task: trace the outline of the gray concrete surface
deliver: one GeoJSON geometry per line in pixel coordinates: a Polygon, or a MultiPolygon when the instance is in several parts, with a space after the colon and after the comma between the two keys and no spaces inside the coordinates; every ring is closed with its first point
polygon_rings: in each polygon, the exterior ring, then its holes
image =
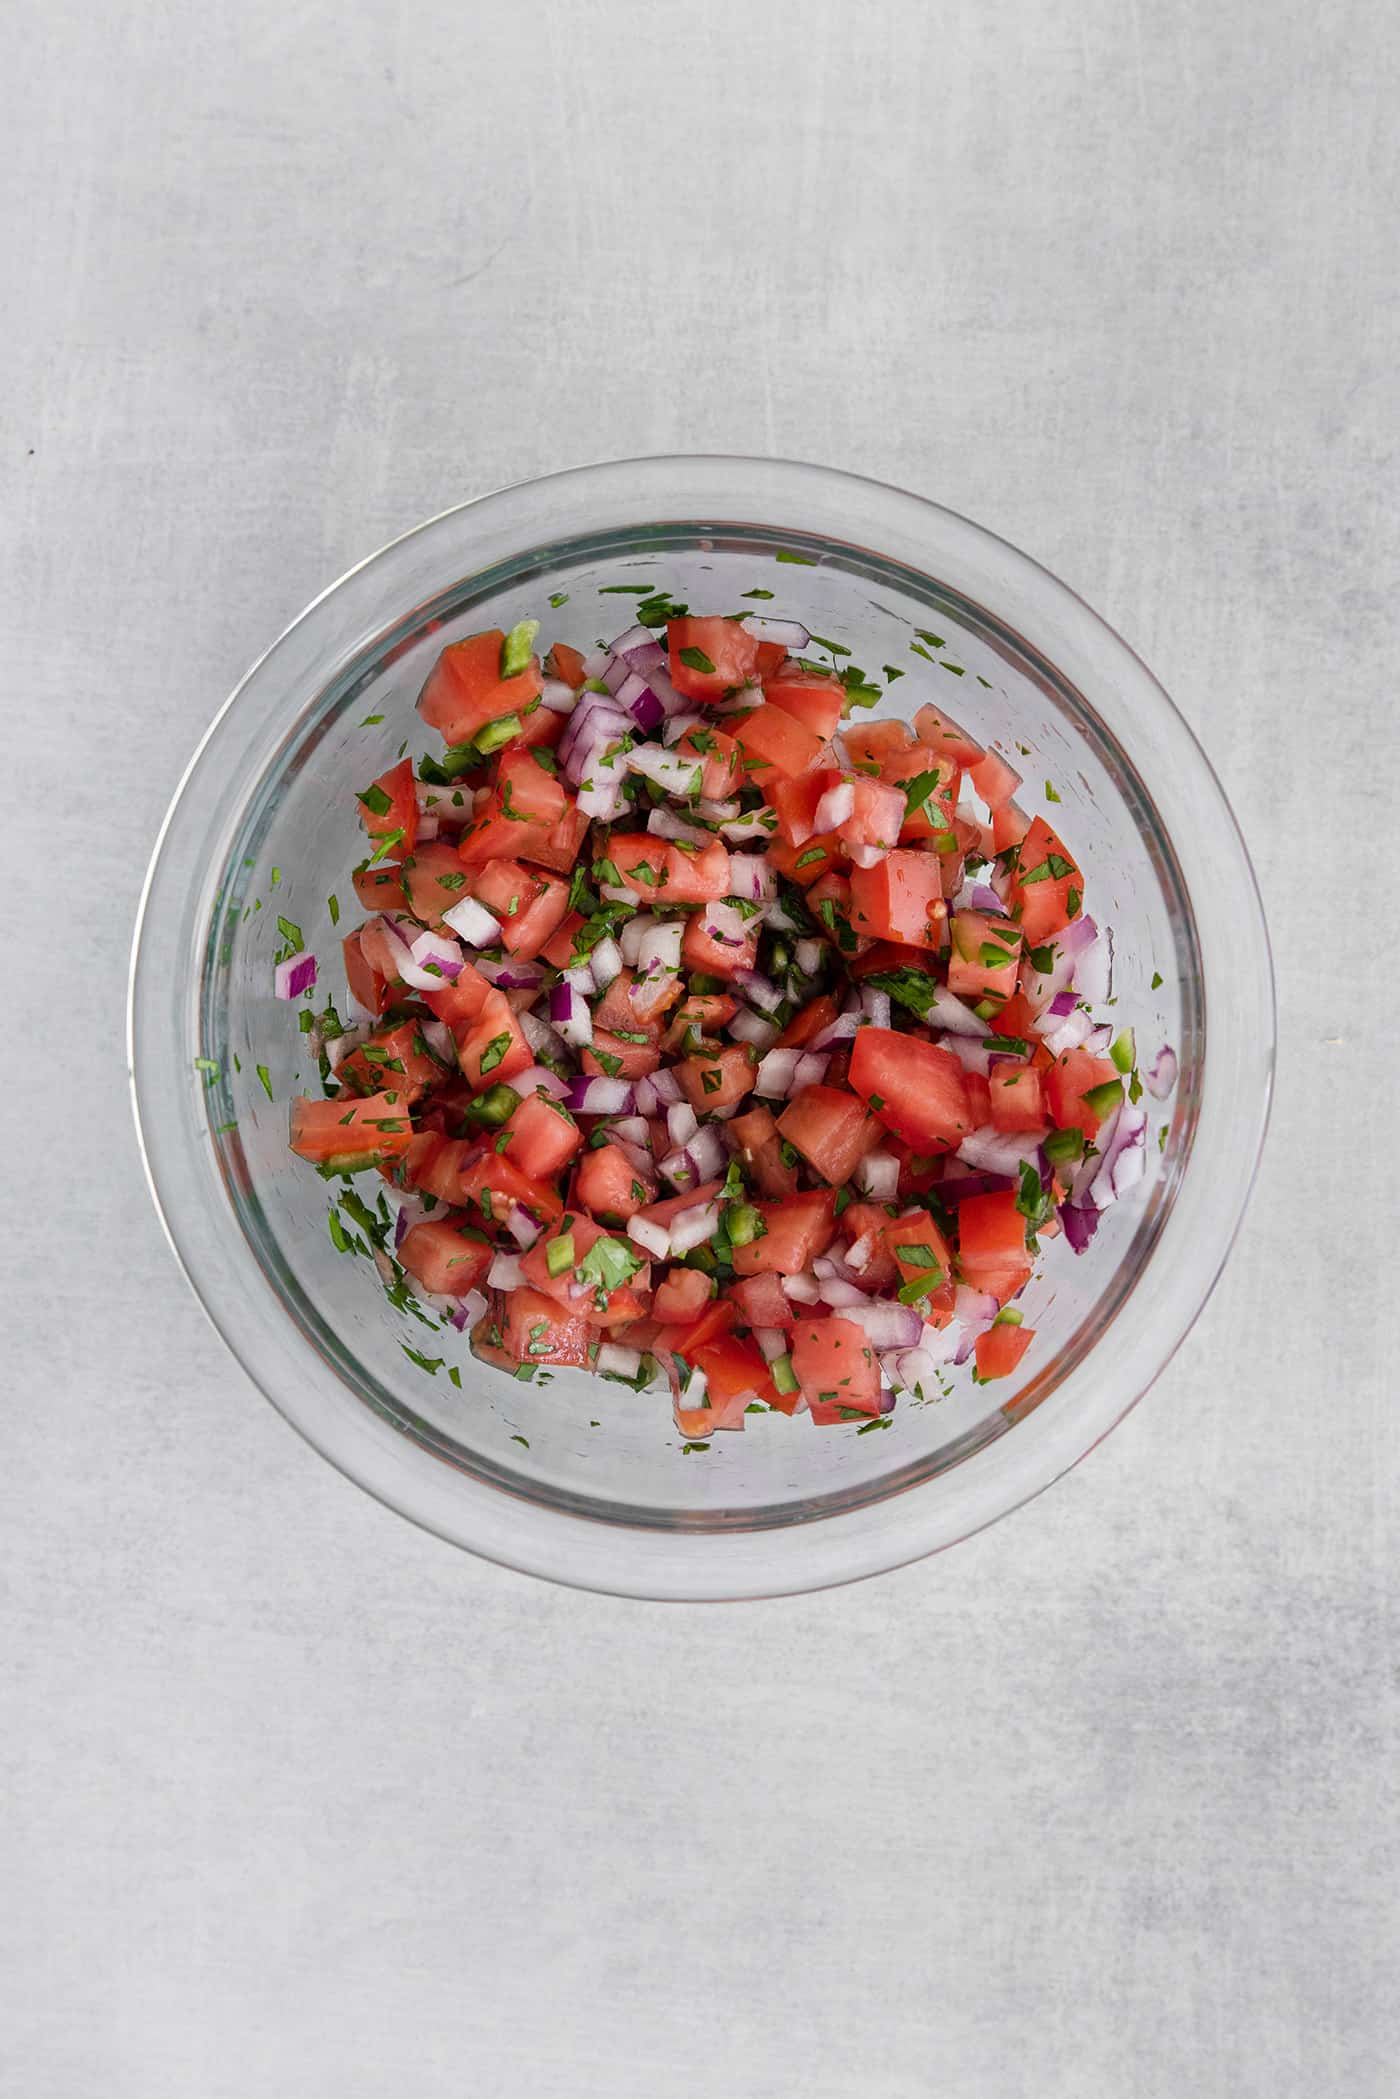
{"type": "Polygon", "coordinates": [[[1394,2093],[1400,2022],[1396,1745],[1397,1437],[1394,707],[1397,623],[1396,11],[1349,0],[832,1],[381,6],[21,3],[4,11],[0,448],[8,978],[6,1392],[0,1411],[0,2092],[30,2099],[682,2099],[1297,2099],[1394,2093]],[[564,462],[664,448],[771,450],[889,476],[971,513],[1049,562],[1138,644],[1208,743],[1256,853],[1277,946],[1284,1044],[1274,1131],[1245,1238],[1205,1318],[1149,1401],[1068,1483],[954,1555],[842,1594],[742,1609],[652,1608],[573,1596],[469,1561],[387,1514],[304,1449],[222,1352],[173,1268],[138,1173],[119,1040],[129,928],[151,839],[190,746],[242,668],[310,595],[385,537],[457,499],[564,462]]]}

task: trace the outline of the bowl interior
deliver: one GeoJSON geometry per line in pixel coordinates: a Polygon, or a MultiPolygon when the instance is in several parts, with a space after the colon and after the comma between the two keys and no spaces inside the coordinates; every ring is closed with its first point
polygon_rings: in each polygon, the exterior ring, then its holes
{"type": "MultiPolygon", "coordinates": [[[[207,1093],[231,1207],[275,1291],[352,1391],[439,1457],[558,1504],[623,1523],[720,1527],[784,1524],[910,1484],[966,1457],[1047,1398],[1129,1300],[1190,1153],[1204,1023],[1192,915],[1180,869],[1143,781],[1087,702],[988,614],[873,556],[786,534],[780,546],[760,531],[712,534],[656,525],[531,553],[417,608],[319,694],[303,696],[250,798],[222,871],[223,908],[206,947],[201,1003],[204,1039],[223,1076],[207,1093]],[[661,590],[701,611],[760,610],[793,617],[843,648],[885,693],[873,716],[908,716],[930,698],[1005,751],[1024,776],[1027,806],[1045,809],[1047,780],[1061,799],[1052,816],[1083,862],[1088,911],[1114,928],[1113,1018],[1135,1026],[1146,1053],[1171,1040],[1183,1061],[1179,1093],[1151,1115],[1149,1180],[1113,1212],[1086,1256],[1049,1244],[1022,1306],[1038,1337],[1020,1385],[977,1386],[968,1367],[947,1370],[937,1396],[902,1400],[886,1428],[824,1428],[765,1414],[703,1451],[683,1451],[664,1386],[641,1393],[577,1372],[543,1373],[527,1384],[477,1363],[462,1335],[387,1299],[365,1257],[336,1251],[327,1224],[344,1184],[327,1184],[286,1154],[286,1102],[320,1085],[294,1012],[271,995],[280,918],[294,923],[323,962],[323,989],[340,993],[339,937],[360,918],[348,874],[365,849],[353,797],[405,747],[412,756],[441,746],[414,714],[414,700],[439,649],[464,633],[542,616],[543,636],[593,645],[631,625],[628,590],[661,590]]],[[[355,1188],[373,1203],[380,1184],[369,1174],[355,1188]]]]}
{"type": "MultiPolygon", "coordinates": [[[[1268,950],[1248,863],[1210,769],[1162,692],[1119,640],[1052,577],[965,520],[875,484],[774,462],[653,461],[584,470],[468,505],[394,544],[311,607],[244,682],[191,766],[153,863],[137,950],[131,1010],[137,1108],[153,1184],[178,1253],[217,1325],[277,1404],[325,1453],[392,1504],[460,1542],[536,1572],[640,1594],[714,1596],[800,1588],[875,1570],[961,1537],[1054,1478],[1126,1411],[1180,1339],[1214,1281],[1241,1213],[1262,1136],[1273,1041],[1268,950]],[[572,1372],[524,1383],[484,1367],[434,1312],[390,1302],[366,1258],[334,1247],[327,1214],[341,1193],[287,1153],[288,1100],[320,1088],[295,1012],[271,992],[282,917],[321,958],[318,998],[343,995],[339,938],[359,920],[349,873],[364,851],[353,795],[398,756],[437,748],[413,704],[438,650],[462,634],[535,616],[543,635],[590,647],[621,632],[640,591],[663,590],[700,613],[753,609],[798,619],[883,690],[874,717],[908,718],[930,698],[1011,759],[1029,812],[1048,809],[1085,870],[1085,908],[1114,934],[1110,1017],[1135,1029],[1142,1064],[1166,1041],[1181,1059],[1176,1092],[1150,1112],[1147,1180],[1109,1213],[1085,1256],[1050,1242],[1021,1304],[1038,1337],[1019,1380],[980,1387],[966,1367],[874,1429],[757,1415],[704,1450],[684,1449],[664,1386],[644,1392],[572,1372]]],[[[372,1203],[381,1184],[371,1173],[355,1189],[372,1203]]]]}

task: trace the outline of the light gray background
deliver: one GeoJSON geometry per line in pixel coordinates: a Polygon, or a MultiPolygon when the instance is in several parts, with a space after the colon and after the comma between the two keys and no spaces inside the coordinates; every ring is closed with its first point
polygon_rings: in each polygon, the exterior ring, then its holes
{"type": "Polygon", "coordinates": [[[4,10],[0,375],[5,786],[7,1233],[0,1881],[0,2091],[27,2099],[439,2099],[1029,2099],[1394,2093],[1400,2044],[1400,1849],[1395,1822],[1397,1439],[1394,699],[1397,659],[1396,10],[1338,0],[864,0],[355,6],[40,0],[4,10]],[[223,1353],[176,1274],[138,1174],[119,1039],[129,930],[150,842],[190,747],[250,658],[341,569],[421,517],[499,483],[584,458],[672,448],[776,451],[884,475],[968,512],[1046,560],[1138,645],[1205,738],[1255,851],[1276,941],[1284,1044],[1272,1138],[1244,1238],[1207,1315],[1148,1401],[1073,1478],[971,1545],[853,1591],[753,1608],[662,1608],[584,1598],[471,1562],[383,1511],[303,1448],[223,1353]]]}

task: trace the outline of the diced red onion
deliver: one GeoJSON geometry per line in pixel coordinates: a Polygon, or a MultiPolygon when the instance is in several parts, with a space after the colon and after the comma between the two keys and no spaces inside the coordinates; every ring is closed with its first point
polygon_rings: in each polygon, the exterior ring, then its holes
{"type": "Polygon", "coordinates": [[[611,651],[605,648],[599,648],[583,660],[582,670],[585,681],[601,680],[611,666],[614,659],[611,651]]]}
{"type": "Polygon", "coordinates": [[[678,1258],[704,1244],[717,1232],[719,1224],[719,1206],[712,1202],[679,1212],[671,1221],[669,1229],[671,1255],[678,1258]]]}
{"type": "Polygon", "coordinates": [[[853,1040],[860,1024],[859,1012],[845,1012],[840,1014],[813,1038],[811,1048],[815,1051],[827,1050],[839,1043],[853,1040]]]}
{"type": "Polygon", "coordinates": [[[358,1025],[348,1029],[344,1029],[340,1035],[325,1041],[325,1053],[332,1073],[338,1072],[341,1063],[370,1037],[373,1029],[368,1025],[358,1025]]]}
{"type": "Polygon", "coordinates": [[[729,842],[743,844],[768,841],[776,828],[776,818],[772,811],[761,807],[735,818],[722,820],[719,825],[721,835],[729,842]]]}
{"type": "Polygon", "coordinates": [[[822,1301],[835,1308],[858,1308],[871,1305],[873,1301],[867,1294],[842,1278],[824,1276],[819,1278],[819,1295],[822,1301]]]}
{"type": "Polygon", "coordinates": [[[1042,1021],[1039,1031],[1041,1041],[1051,1054],[1058,1057],[1069,1050],[1083,1046],[1093,1031],[1093,1023],[1090,1014],[1077,1007],[1066,1016],[1048,1025],[1042,1021]]]}
{"type": "Polygon", "coordinates": [[[739,803],[736,799],[728,800],[709,800],[701,798],[698,806],[700,815],[709,823],[716,824],[736,820],[741,812],[739,803]]]}
{"type": "Polygon", "coordinates": [[[647,735],[659,726],[666,712],[645,678],[633,671],[618,688],[616,697],[639,729],[647,735]]]}
{"type": "Polygon", "coordinates": [[[775,1048],[762,1058],[757,1068],[753,1089],[756,1094],[767,1099],[787,1098],[794,1088],[794,1077],[802,1052],[792,1048],[775,1048]]]}
{"type": "Polygon", "coordinates": [[[575,1048],[587,1046],[593,1039],[592,1015],[586,999],[572,984],[561,982],[550,992],[550,1022],[566,1043],[575,1048]]]}
{"type": "Polygon", "coordinates": [[[1143,1073],[1143,1083],[1150,1096],[1161,1101],[1169,1096],[1176,1084],[1178,1075],[1178,1060],[1174,1049],[1169,1045],[1164,1045],[1158,1052],[1152,1063],[1143,1073]]]}
{"type": "Polygon", "coordinates": [[[572,714],[578,703],[580,695],[562,679],[543,678],[540,696],[542,704],[547,710],[565,716],[572,714]]]}
{"type": "Polygon", "coordinates": [[[715,1179],[725,1167],[727,1160],[726,1148],[720,1130],[712,1124],[704,1124],[688,1142],[686,1149],[700,1171],[700,1181],[715,1179]]]}
{"type": "Polygon", "coordinates": [[[430,1052],[441,1062],[450,1066],[456,1066],[455,1041],[450,1028],[440,1020],[420,1022],[419,1031],[430,1052]]]}
{"type": "Polygon", "coordinates": [[[444,922],[470,946],[479,949],[496,943],[500,935],[500,927],[493,914],[474,898],[468,896],[442,914],[444,922]]]}
{"type": "Polygon", "coordinates": [[[1098,939],[1084,947],[1076,962],[1073,978],[1073,987],[1081,998],[1091,1005],[1102,1004],[1111,994],[1113,966],[1113,934],[1109,927],[1100,930],[1098,939]]]}
{"type": "Polygon", "coordinates": [[[958,1035],[985,1037],[988,1032],[987,1025],[969,1007],[940,985],[935,985],[927,1017],[930,1028],[958,1035]]]}
{"type": "Polygon", "coordinates": [[[640,624],[635,624],[611,644],[609,652],[613,658],[625,660],[637,667],[635,659],[644,652],[654,651],[658,660],[664,659],[665,652],[657,642],[655,632],[640,624]]]}
{"type": "Polygon", "coordinates": [[[541,1017],[527,1009],[517,1013],[517,1019],[528,1044],[537,1056],[560,1057],[567,1047],[558,1033],[541,1017]]]}
{"type": "Polygon", "coordinates": [[[825,952],[825,944],[819,940],[804,938],[796,943],[794,953],[797,968],[805,976],[815,976],[821,968],[825,952]]]}
{"type": "Polygon", "coordinates": [[[689,799],[697,797],[703,770],[703,761],[693,756],[670,752],[659,744],[638,745],[625,755],[628,770],[648,779],[665,793],[674,798],[689,799]]]}
{"type": "Polygon", "coordinates": [[[996,1172],[969,1172],[954,1178],[945,1167],[944,1177],[938,1184],[938,1196],[945,1206],[955,1207],[962,1202],[978,1195],[1003,1192],[1015,1185],[1016,1177],[996,1172]]]}
{"type": "Polygon", "coordinates": [[[740,623],[745,631],[758,640],[777,644],[790,651],[805,649],[810,644],[809,630],[796,621],[757,615],[746,615],[740,623]]]}
{"type": "Polygon", "coordinates": [[[853,1177],[858,1188],[874,1202],[894,1202],[897,1198],[900,1163],[896,1157],[881,1150],[874,1150],[856,1165],[853,1177]]]}
{"type": "Polygon", "coordinates": [[[974,1042],[966,1036],[949,1033],[941,1039],[939,1046],[955,1056],[964,1070],[986,1076],[989,1070],[992,1052],[988,1050],[982,1041],[974,1042]]]}
{"type": "Polygon", "coordinates": [[[631,1082],[609,1077],[580,1077],[572,1081],[564,1099],[571,1112],[595,1115],[628,1115],[634,1109],[634,1090],[631,1082]]]}
{"type": "Polygon", "coordinates": [[[976,1291],[964,1285],[959,1285],[954,1292],[954,1317],[971,1337],[990,1329],[1001,1309],[996,1295],[976,1291]]]}
{"type": "Polygon", "coordinates": [[[683,1098],[683,1090],[674,1068],[662,1067],[650,1076],[650,1083],[659,1105],[667,1106],[683,1098]]]}
{"type": "Polygon", "coordinates": [[[473,1289],[458,1300],[457,1306],[450,1316],[451,1323],[458,1333],[475,1324],[487,1311],[487,1299],[479,1289],[473,1289]]]}
{"type": "Polygon", "coordinates": [[[741,688],[729,697],[714,703],[712,710],[714,714],[726,717],[751,711],[763,702],[762,688],[756,685],[750,685],[741,688]]]}
{"type": "Polygon", "coordinates": [[[649,834],[669,841],[676,840],[701,846],[710,843],[710,834],[683,819],[674,811],[664,806],[658,806],[651,810],[647,820],[647,830],[649,834]]]}
{"type": "Polygon", "coordinates": [[[649,1120],[657,1114],[659,1104],[651,1078],[643,1076],[634,1081],[634,1102],[638,1115],[649,1120]]]}
{"type": "Polygon", "coordinates": [[[620,1343],[604,1342],[599,1347],[595,1368],[601,1374],[615,1376],[630,1380],[636,1378],[640,1373],[642,1365],[642,1353],[638,1350],[620,1343]]]}
{"type": "Polygon", "coordinates": [[[661,1260],[669,1258],[672,1250],[670,1232],[663,1226],[638,1215],[630,1219],[627,1226],[627,1235],[632,1242],[654,1259],[661,1260]]]}
{"type": "Polygon", "coordinates": [[[777,893],[777,874],[764,854],[735,854],[730,856],[729,869],[729,895],[740,900],[761,904],[769,902],[777,893]]]}
{"type": "Polygon", "coordinates": [[[410,953],[416,966],[425,972],[440,988],[444,979],[450,982],[462,973],[465,959],[458,942],[428,930],[415,934],[409,943],[410,953]]]}
{"type": "Polygon", "coordinates": [[[1102,1024],[1097,1026],[1091,1026],[1084,1039],[1084,1046],[1092,1055],[1106,1055],[1110,1049],[1114,1031],[1110,1025],[1102,1024]]]}
{"type": "Polygon", "coordinates": [[[726,1031],[731,1038],[751,1043],[761,1053],[769,1049],[776,1040],[780,1032],[776,1024],[741,1005],[727,1024],[726,1031]]]}
{"type": "Polygon", "coordinates": [[[788,1352],[787,1338],[783,1330],[778,1328],[754,1327],[753,1336],[765,1360],[770,1363],[788,1352]]]}
{"type": "Polygon", "coordinates": [[[541,1088],[558,1100],[563,1100],[568,1092],[568,1086],[555,1072],[542,1065],[535,1065],[514,1076],[510,1082],[514,1089],[524,1098],[529,1097],[541,1088]]]}
{"type": "Polygon", "coordinates": [[[735,906],[725,899],[708,901],[702,908],[702,931],[719,946],[742,950],[748,948],[750,923],[735,906]]]}
{"type": "Polygon", "coordinates": [[[785,996],[781,989],[767,977],[755,970],[742,969],[735,973],[734,981],[743,992],[749,1003],[765,1014],[772,1015],[784,1004],[785,996]]]}
{"type": "Polygon", "coordinates": [[[487,1273],[486,1279],[491,1288],[511,1290],[521,1287],[524,1279],[522,1265],[519,1255],[505,1252],[497,1252],[487,1273]]]}
{"type": "Polygon", "coordinates": [[[1039,1167],[1040,1149],[1044,1133],[998,1133],[988,1128],[969,1134],[958,1148],[958,1157],[977,1170],[1016,1177],[1023,1163],[1039,1167]]]}
{"type": "Polygon", "coordinates": [[[506,991],[538,991],[544,982],[544,971],[534,962],[519,962],[512,958],[493,958],[481,957],[474,966],[497,988],[506,991]]]}
{"type": "Polygon", "coordinates": [[[861,991],[861,1004],[865,1017],[871,1024],[887,1030],[891,1024],[891,996],[882,990],[866,988],[861,991]]]}
{"type": "Polygon", "coordinates": [[[1087,1190],[1088,1197],[1096,1209],[1105,1210],[1145,1177],[1147,1164],[1146,1143],[1147,1116],[1138,1106],[1125,1102],[1117,1112],[1110,1135],[1102,1148],[1097,1171],[1087,1190]]]}
{"type": "Polygon", "coordinates": [[[1067,1241],[1075,1254],[1080,1255],[1087,1251],[1090,1243],[1098,1228],[1101,1213],[1092,1206],[1084,1207],[1074,1204],[1064,1204],[1058,1212],[1067,1241]]]}
{"type": "Polygon", "coordinates": [[[891,1366],[897,1388],[908,1391],[917,1390],[928,1396],[927,1389],[936,1383],[939,1359],[921,1346],[898,1353],[893,1359],[891,1366]]]}
{"type": "Polygon", "coordinates": [[[783,1287],[788,1298],[795,1303],[814,1304],[820,1301],[821,1291],[819,1281],[811,1272],[782,1277],[783,1287]]]}
{"type": "Polygon", "coordinates": [[[699,1119],[688,1101],[682,1100],[667,1108],[665,1118],[669,1137],[672,1145],[677,1148],[684,1147],[699,1128],[699,1119]]]}
{"type": "MultiPolygon", "coordinates": [[[[611,1126],[610,1133],[612,1137],[624,1140],[635,1146],[650,1149],[650,1135],[644,1115],[639,1111],[634,1114],[622,1117],[611,1126]]],[[[633,1082],[635,1095],[637,1081],[633,1082]]]]}
{"type": "Polygon", "coordinates": [[[824,834],[836,831],[853,817],[855,805],[855,790],[852,782],[843,780],[825,792],[817,803],[813,820],[813,834],[824,834]]]}
{"type": "Polygon", "coordinates": [[[793,1091],[799,1090],[807,1086],[821,1084],[825,1077],[830,1058],[827,1053],[810,1050],[800,1054],[793,1075],[793,1091]]]}
{"type": "Polygon", "coordinates": [[[309,951],[301,951],[276,966],[274,973],[274,993],[277,998],[286,1001],[293,1000],[316,985],[317,978],[317,958],[309,951]]]}
{"type": "Polygon", "coordinates": [[[918,1311],[895,1301],[863,1297],[857,1302],[847,1298],[842,1314],[862,1329],[870,1346],[878,1351],[909,1348],[918,1345],[923,1329],[923,1323],[918,1311]]]}
{"type": "Polygon", "coordinates": [[[671,973],[679,972],[685,927],[681,920],[658,920],[652,919],[638,944],[636,963],[641,970],[671,973]]]}
{"type": "Polygon", "coordinates": [[[522,1249],[528,1251],[540,1235],[540,1225],[519,1202],[513,1204],[506,1218],[506,1228],[522,1249]]]}

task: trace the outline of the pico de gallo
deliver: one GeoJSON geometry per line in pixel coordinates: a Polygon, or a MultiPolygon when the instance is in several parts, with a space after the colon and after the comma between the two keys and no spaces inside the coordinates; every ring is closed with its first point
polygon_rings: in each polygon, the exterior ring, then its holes
{"type": "MultiPolygon", "coordinates": [[[[322,1064],[324,1097],[293,1101],[290,1148],[329,1179],[377,1170],[396,1209],[344,1195],[389,1286],[469,1334],[476,1357],[521,1378],[584,1368],[637,1385],[669,1380],[677,1428],[691,1446],[763,1409],[867,1427],[885,1422],[900,1393],[935,1398],[951,1365],[989,1382],[1015,1374],[1036,1339],[1017,1302],[1049,1240],[1085,1252],[1104,1210],[1142,1177],[1148,1160],[1143,1091],[1163,1098],[1175,1075],[1169,1050],[1140,1075],[1133,1035],[1094,1018],[1110,991],[1111,937],[1090,918],[1075,854],[1010,762],[930,701],[908,723],[863,716],[880,689],[797,621],[743,613],[698,617],[655,592],[610,648],[538,647],[538,622],[474,634],[443,648],[416,704],[443,747],[365,781],[355,800],[367,847],[352,883],[365,918],[342,938],[351,1011],[302,1015],[322,1064]]],[[[280,996],[311,997],[316,960],[289,950],[276,965],[280,996]]]]}

